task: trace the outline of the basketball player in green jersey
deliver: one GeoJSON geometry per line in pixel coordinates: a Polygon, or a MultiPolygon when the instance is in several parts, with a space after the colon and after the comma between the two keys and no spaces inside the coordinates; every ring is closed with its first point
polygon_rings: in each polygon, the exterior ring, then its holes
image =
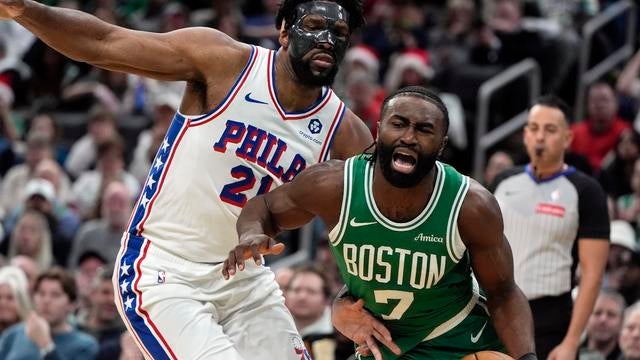
{"type": "Polygon", "coordinates": [[[364,304],[364,309],[354,317],[354,305],[335,306],[334,325],[359,345],[366,345],[376,359],[458,359],[467,354],[483,350],[506,350],[514,358],[535,359],[532,320],[527,300],[514,282],[511,250],[503,234],[501,211],[493,196],[480,185],[447,165],[436,161],[447,143],[448,112],[438,96],[419,86],[399,90],[386,99],[383,106],[375,153],[357,156],[344,161],[331,161],[313,166],[302,172],[293,181],[247,203],[237,222],[240,244],[230,253],[223,267],[225,279],[244,268],[244,260],[252,258],[261,264],[261,255],[279,253],[283,246],[272,239],[280,230],[298,228],[317,216],[322,218],[330,231],[331,246],[349,294],[364,304]],[[385,326],[363,332],[372,316],[385,326]],[[472,274],[486,294],[486,303],[472,274]],[[388,346],[378,347],[373,338],[388,346]],[[390,342],[386,328],[395,342],[390,342]]]}

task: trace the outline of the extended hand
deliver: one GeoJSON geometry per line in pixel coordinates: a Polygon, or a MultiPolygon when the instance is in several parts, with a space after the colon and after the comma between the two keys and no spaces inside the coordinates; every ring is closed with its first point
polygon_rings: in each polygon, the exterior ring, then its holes
{"type": "Polygon", "coordinates": [[[363,355],[373,354],[375,360],[383,360],[382,355],[379,349],[377,342],[378,341],[384,345],[397,355],[401,355],[401,350],[393,341],[390,333],[382,323],[368,312],[364,307],[364,302],[361,298],[353,304],[349,298],[337,300],[333,306],[332,320],[335,328],[358,345],[358,351],[363,355]]]}
{"type": "Polygon", "coordinates": [[[572,360],[576,359],[576,354],[577,350],[575,346],[562,342],[552,350],[547,359],[550,360],[572,360]]]}
{"type": "Polygon", "coordinates": [[[46,348],[52,341],[50,333],[50,329],[49,325],[45,319],[38,315],[34,312],[30,313],[26,320],[25,328],[27,336],[41,349],[46,348]]]}
{"type": "Polygon", "coordinates": [[[274,239],[266,235],[257,235],[241,239],[240,244],[230,251],[228,257],[224,262],[222,272],[225,279],[229,279],[229,277],[234,275],[236,267],[241,271],[244,269],[244,260],[253,258],[256,264],[261,265],[262,259],[261,255],[267,255],[271,254],[276,255],[282,252],[285,246],[281,243],[276,242],[274,239]]]}
{"type": "Polygon", "coordinates": [[[0,19],[12,19],[16,17],[21,15],[24,11],[25,5],[25,0],[0,0],[0,19]]]}

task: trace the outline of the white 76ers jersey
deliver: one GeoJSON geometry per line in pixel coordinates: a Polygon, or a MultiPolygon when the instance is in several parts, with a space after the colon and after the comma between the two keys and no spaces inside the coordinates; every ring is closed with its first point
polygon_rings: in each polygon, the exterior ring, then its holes
{"type": "Polygon", "coordinates": [[[253,46],[250,59],[223,101],[213,110],[202,116],[187,116],[177,113],[155,158],[143,190],[132,215],[128,229],[130,233],[145,237],[158,246],[178,256],[197,262],[219,262],[225,259],[232,247],[239,243],[235,228],[237,217],[247,200],[291,180],[306,167],[328,159],[333,138],[345,112],[345,106],[329,88],[323,88],[321,97],[306,111],[295,113],[285,112],[278,102],[274,73],[276,52],[253,46]]]}

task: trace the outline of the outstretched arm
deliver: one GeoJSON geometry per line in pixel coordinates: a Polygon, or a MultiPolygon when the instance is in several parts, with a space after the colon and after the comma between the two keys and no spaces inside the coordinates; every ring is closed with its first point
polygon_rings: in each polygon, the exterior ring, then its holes
{"type": "Polygon", "coordinates": [[[46,6],[31,0],[0,0],[0,18],[12,18],[50,46],[70,58],[110,70],[127,72],[164,80],[204,81],[205,63],[218,65],[206,68],[207,74],[225,73],[233,69],[219,64],[229,64],[235,66],[234,57],[241,56],[241,51],[219,51],[223,49],[239,49],[243,46],[221,32],[206,28],[188,28],[166,33],[153,33],[132,30],[110,24],[82,11],[46,6]]]}
{"type": "Polygon", "coordinates": [[[320,216],[325,222],[328,227],[334,226],[338,220],[342,195],[344,162],[333,160],[314,165],[306,169],[296,176],[292,182],[283,185],[268,193],[253,198],[246,203],[237,221],[236,226],[239,237],[239,245],[232,249],[223,266],[223,274],[225,278],[234,275],[236,266],[242,271],[244,267],[244,260],[252,258],[259,264],[261,260],[261,255],[280,253],[284,248],[282,244],[276,243],[273,237],[281,231],[299,228],[312,220],[314,216],[320,216]]]}
{"type": "Polygon", "coordinates": [[[502,216],[496,200],[489,192],[473,180],[463,203],[458,223],[461,237],[467,248],[471,257],[473,271],[481,286],[487,293],[488,306],[493,324],[498,334],[511,356],[518,358],[526,354],[535,352],[532,315],[526,298],[514,281],[513,274],[513,261],[510,247],[503,233],[503,225],[502,216]]]}

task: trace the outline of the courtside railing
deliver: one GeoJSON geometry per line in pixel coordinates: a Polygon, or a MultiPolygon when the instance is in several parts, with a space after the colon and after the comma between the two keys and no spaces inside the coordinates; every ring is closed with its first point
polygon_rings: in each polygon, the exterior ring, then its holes
{"type": "Polygon", "coordinates": [[[312,260],[314,247],[314,222],[311,222],[300,229],[298,236],[299,246],[297,251],[273,262],[268,264],[273,271],[277,270],[281,268],[294,267],[312,260]]]}
{"type": "Polygon", "coordinates": [[[478,94],[478,107],[475,136],[475,149],[473,163],[473,177],[480,182],[482,175],[486,159],[486,153],[489,148],[521,128],[526,122],[527,108],[518,114],[492,130],[488,132],[489,112],[490,100],[494,93],[513,81],[524,76],[528,78],[529,92],[529,105],[540,95],[541,87],[541,75],[539,66],[535,60],[529,58],[515,64],[483,83],[480,87],[478,94]]]}
{"type": "Polygon", "coordinates": [[[582,32],[582,43],[578,63],[578,77],[574,115],[574,121],[580,121],[584,118],[585,92],[587,87],[622,62],[629,58],[634,53],[634,45],[636,26],[636,9],[633,3],[628,0],[623,0],[615,3],[607,8],[600,14],[593,18],[583,25],[582,32]],[[624,45],[612,53],[599,63],[591,68],[588,69],[594,35],[603,27],[612,21],[626,13],[626,22],[627,28],[624,45]]]}

